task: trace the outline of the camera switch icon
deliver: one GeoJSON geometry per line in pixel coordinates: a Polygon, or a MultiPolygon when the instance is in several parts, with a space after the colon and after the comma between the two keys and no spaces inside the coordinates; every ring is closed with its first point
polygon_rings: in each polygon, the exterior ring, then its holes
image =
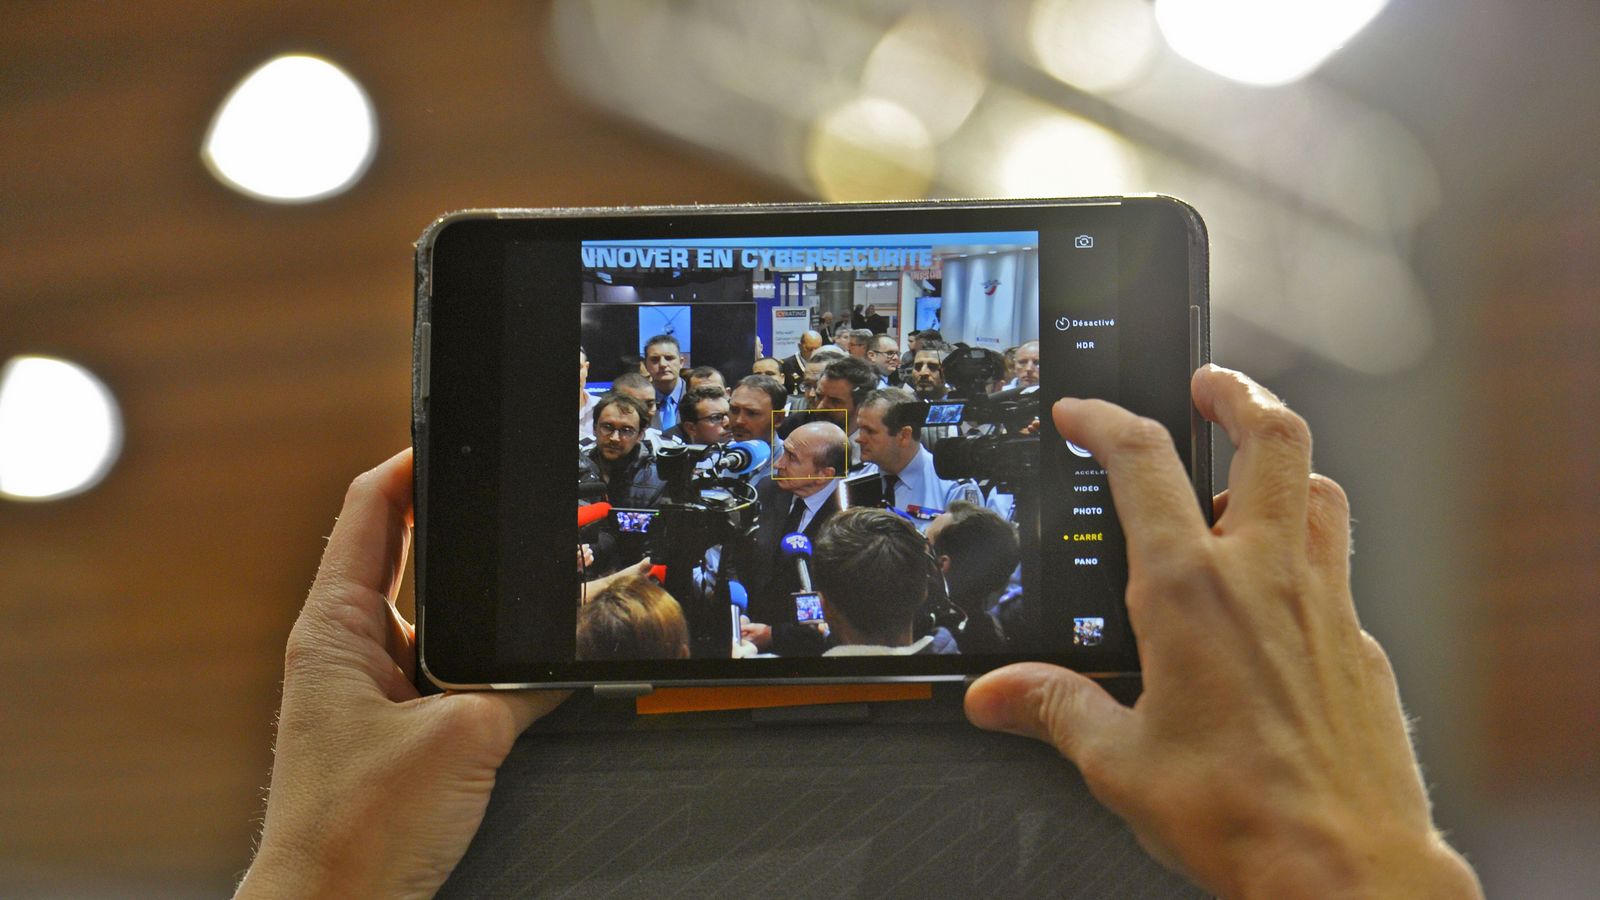
{"type": "Polygon", "coordinates": [[[1090,249],[1094,247],[1094,238],[1086,234],[1080,234],[1075,238],[1074,243],[1075,248],[1080,249],[1090,249]]]}

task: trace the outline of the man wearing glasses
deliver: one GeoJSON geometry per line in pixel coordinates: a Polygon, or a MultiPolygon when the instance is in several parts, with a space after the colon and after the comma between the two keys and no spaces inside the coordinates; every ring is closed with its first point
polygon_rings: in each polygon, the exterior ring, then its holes
{"type": "Polygon", "coordinates": [[[596,445],[583,458],[606,485],[608,501],[614,506],[637,509],[658,507],[666,485],[656,473],[653,454],[640,440],[648,415],[643,404],[631,396],[614,392],[603,397],[596,405],[595,420],[596,445]]]}
{"type": "Polygon", "coordinates": [[[899,384],[899,371],[901,356],[897,341],[888,335],[877,334],[869,342],[866,358],[879,375],[879,389],[899,384]]]}
{"type": "Polygon", "coordinates": [[[679,429],[685,442],[696,444],[717,444],[728,440],[729,400],[721,387],[715,386],[695,387],[685,395],[680,405],[679,429]]]}

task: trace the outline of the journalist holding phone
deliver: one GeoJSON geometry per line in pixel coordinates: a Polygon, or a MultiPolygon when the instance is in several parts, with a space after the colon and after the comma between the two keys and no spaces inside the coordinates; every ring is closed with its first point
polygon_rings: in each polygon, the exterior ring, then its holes
{"type": "MultiPolygon", "coordinates": [[[[1357,620],[1349,585],[1350,521],[1345,495],[1334,482],[1312,473],[1308,426],[1265,389],[1238,373],[1206,365],[1190,383],[1195,405],[1237,448],[1214,525],[1207,527],[1167,428],[1104,401],[1062,399],[1050,411],[1061,435],[1092,452],[1107,472],[1127,542],[1129,577],[1126,600],[1142,663],[1144,694],[1133,708],[1122,707],[1091,680],[1063,668],[1027,662],[992,671],[968,688],[965,710],[975,725],[1048,741],[1081,770],[1094,795],[1125,819],[1151,854],[1221,896],[1471,897],[1482,894],[1472,870],[1435,830],[1388,660],[1357,620]]],[[[411,452],[405,451],[353,481],[304,609],[290,635],[270,797],[258,853],[238,892],[240,896],[426,896],[435,892],[461,858],[483,817],[498,768],[520,733],[566,695],[553,692],[471,692],[418,696],[414,631],[393,607],[412,525],[411,452]]]]}

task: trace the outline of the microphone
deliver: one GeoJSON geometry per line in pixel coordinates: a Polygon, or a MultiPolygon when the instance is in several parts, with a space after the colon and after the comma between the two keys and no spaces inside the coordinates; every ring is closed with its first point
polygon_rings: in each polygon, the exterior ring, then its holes
{"type": "Polygon", "coordinates": [[[743,655],[741,651],[742,635],[742,621],[748,610],[748,593],[745,587],[737,580],[729,580],[728,585],[730,600],[731,630],[731,656],[736,659],[743,655]]]}
{"type": "Polygon", "coordinates": [[[597,480],[583,480],[578,483],[578,500],[594,500],[606,496],[608,489],[604,481],[597,480]]]}
{"type": "Polygon", "coordinates": [[[728,445],[715,464],[715,468],[728,471],[731,475],[740,476],[747,475],[765,464],[771,458],[771,448],[763,441],[743,441],[728,445]]]}
{"type": "Polygon", "coordinates": [[[579,506],[577,510],[577,526],[581,529],[608,516],[612,508],[610,504],[604,501],[583,506],[579,506]]]}
{"type": "Polygon", "coordinates": [[[667,567],[663,564],[655,564],[650,567],[648,575],[659,583],[665,584],[667,567]]]}
{"type": "Polygon", "coordinates": [[[813,591],[809,570],[809,560],[812,555],[812,543],[803,533],[795,532],[784,536],[780,542],[780,547],[785,558],[793,559],[796,565],[802,591],[808,593],[813,591]]]}

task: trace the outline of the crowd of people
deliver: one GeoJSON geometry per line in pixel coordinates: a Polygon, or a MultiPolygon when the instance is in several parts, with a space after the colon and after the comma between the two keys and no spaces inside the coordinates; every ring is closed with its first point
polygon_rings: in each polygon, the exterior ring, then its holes
{"type": "MultiPolygon", "coordinates": [[[[580,502],[609,502],[614,509],[658,510],[672,502],[662,462],[686,448],[758,443],[768,450],[737,476],[753,493],[752,530],[698,552],[691,596],[672,597],[637,557],[663,548],[620,539],[615,522],[600,517],[579,530],[577,557],[582,579],[577,647],[580,658],[676,658],[691,655],[685,606],[711,601],[721,581],[734,582],[745,601],[738,634],[717,652],[735,656],[1002,652],[1012,645],[1020,620],[1020,549],[1010,485],[986,479],[940,478],[932,452],[940,440],[996,426],[964,422],[929,425],[929,405],[964,393],[946,381],[945,362],[953,349],[937,331],[912,332],[904,352],[895,336],[841,325],[825,335],[826,322],[803,335],[792,357],[755,359],[748,374],[733,381],[711,366],[689,367],[676,337],[657,334],[598,397],[587,388],[588,360],[580,349],[579,462],[580,502]],[[802,566],[783,539],[802,534],[814,550],[802,566]],[[819,602],[822,616],[806,615],[819,602]]],[[[1039,346],[1030,340],[993,357],[984,393],[1039,385],[1039,346]]]]}

